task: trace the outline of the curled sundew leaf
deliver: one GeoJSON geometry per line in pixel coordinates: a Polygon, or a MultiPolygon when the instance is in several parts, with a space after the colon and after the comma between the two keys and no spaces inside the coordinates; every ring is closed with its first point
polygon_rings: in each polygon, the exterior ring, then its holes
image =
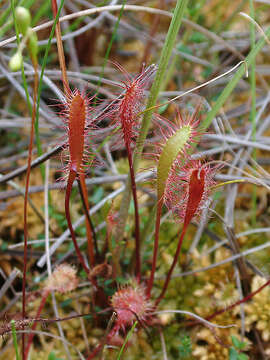
{"type": "Polygon", "coordinates": [[[177,124],[170,123],[170,129],[165,134],[163,130],[163,141],[160,147],[161,149],[160,153],[158,157],[157,174],[157,184],[158,202],[162,199],[165,189],[167,180],[171,169],[176,159],[178,159],[181,154],[185,156],[186,151],[190,146],[191,143],[195,141],[199,134],[196,130],[200,121],[196,120],[200,107],[198,105],[193,114],[188,117],[187,119],[183,120],[178,112],[178,120],[177,124]]]}
{"type": "Polygon", "coordinates": [[[171,168],[174,162],[180,153],[182,153],[190,138],[191,132],[191,128],[189,125],[185,126],[176,131],[176,133],[170,137],[164,146],[159,158],[157,169],[157,185],[158,197],[159,201],[162,197],[165,189],[167,179],[171,168]]]}

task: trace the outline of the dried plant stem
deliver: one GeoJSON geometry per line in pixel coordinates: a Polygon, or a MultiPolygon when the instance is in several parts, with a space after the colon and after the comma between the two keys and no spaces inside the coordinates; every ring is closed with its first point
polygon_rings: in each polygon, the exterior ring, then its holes
{"type": "MultiPolygon", "coordinates": [[[[39,132],[39,111],[41,95],[42,87],[42,83],[49,52],[56,25],[57,22],[60,16],[61,9],[62,9],[64,4],[64,0],[61,0],[61,2],[59,6],[59,8],[55,17],[54,21],[52,21],[52,26],[50,34],[46,48],[41,68],[40,79],[38,88],[37,101],[37,107],[35,123],[35,131],[36,141],[38,156],[40,157],[42,154],[42,150],[39,132]]],[[[45,173],[43,164],[42,166],[41,164],[41,172],[44,178],[44,173],[45,173]]]]}
{"type": "Polygon", "coordinates": [[[172,274],[176,264],[181,250],[184,237],[185,236],[188,225],[189,224],[185,224],[181,233],[178,243],[177,249],[174,257],[173,262],[170,268],[168,273],[164,284],[162,289],[161,293],[155,302],[155,306],[157,307],[160,302],[163,298],[165,294],[168,287],[169,283],[171,279],[172,274]]]}
{"type": "Polygon", "coordinates": [[[131,151],[130,144],[127,140],[126,145],[128,157],[130,172],[131,186],[133,197],[134,202],[135,218],[135,248],[136,262],[135,273],[139,283],[141,280],[141,266],[140,245],[140,225],[139,212],[137,195],[136,186],[135,175],[133,165],[132,155],[131,151]]]}
{"type": "MultiPolygon", "coordinates": [[[[261,37],[257,42],[246,58],[244,63],[243,63],[223,90],[216,102],[202,123],[202,126],[205,130],[209,127],[212,121],[217,114],[240,80],[246,71],[246,66],[250,67],[252,63],[255,59],[260,50],[262,49],[265,43],[265,37],[261,37]]],[[[270,27],[268,27],[265,32],[266,37],[270,36],[270,27]]]]}
{"type": "MultiPolygon", "coordinates": [[[[28,229],[27,219],[28,201],[28,197],[30,178],[31,168],[32,154],[34,138],[34,126],[36,114],[36,105],[38,85],[38,73],[37,68],[38,64],[35,60],[33,63],[35,73],[34,78],[34,86],[33,105],[31,122],[30,141],[28,151],[28,158],[26,176],[24,204],[23,215],[24,213],[24,248],[23,267],[23,271],[22,294],[22,314],[23,320],[26,316],[26,283],[27,261],[27,251],[28,229]]],[[[22,348],[23,360],[26,359],[24,350],[25,348],[25,335],[23,332],[22,337],[22,348]]]]}
{"type": "MultiPolygon", "coordinates": [[[[251,103],[250,120],[252,124],[252,140],[256,142],[256,58],[251,62],[250,69],[250,75],[251,99],[251,103]]],[[[252,224],[255,228],[256,224],[257,204],[257,190],[256,186],[253,186],[252,193],[252,224]]],[[[250,24],[250,36],[251,50],[254,50],[255,44],[255,25],[252,21],[250,24]]],[[[251,19],[255,17],[254,5],[253,0],[249,0],[249,7],[251,19]]],[[[257,153],[255,148],[253,154],[254,160],[256,160],[257,153]]]]}
{"type": "MultiPolygon", "coordinates": [[[[42,296],[35,318],[40,318],[41,314],[42,311],[46,303],[48,297],[50,293],[48,292],[50,291],[45,291],[42,296]]],[[[30,350],[33,340],[35,334],[31,332],[28,338],[28,342],[26,347],[25,354],[26,359],[28,358],[28,354],[30,350]]],[[[31,328],[31,330],[35,330],[37,326],[38,322],[34,322],[31,328]]]]}
{"type": "Polygon", "coordinates": [[[245,61],[246,60],[243,60],[237,63],[237,64],[227,71],[203,83],[180,94],[175,97],[164,103],[163,103],[149,107],[139,113],[138,116],[143,114],[149,111],[155,110],[165,105],[166,105],[170,104],[183,97],[200,89],[228,75],[235,70],[241,65],[244,64],[245,66],[245,76],[248,77],[248,67],[245,61]]]}
{"type": "MultiPolygon", "coordinates": [[[[95,264],[95,260],[93,242],[93,237],[92,235],[94,231],[89,214],[89,205],[86,186],[85,181],[85,174],[83,173],[79,175],[79,187],[81,191],[81,195],[83,203],[86,220],[86,230],[87,236],[88,252],[90,267],[93,267],[95,264]]],[[[59,60],[62,76],[62,78],[65,94],[67,98],[71,92],[67,75],[64,51],[63,46],[59,18],[56,25],[56,34],[58,53],[59,60]]],[[[52,7],[54,18],[56,18],[58,10],[56,0],[52,0],[52,7]]],[[[73,241],[75,240],[74,246],[77,247],[77,253],[79,257],[79,250],[78,245],[75,245],[76,241],[74,236],[73,241]]],[[[83,263],[81,260],[80,261],[83,265],[83,263]]],[[[97,251],[97,244],[96,249],[97,251]]]]}
{"type": "Polygon", "coordinates": [[[68,226],[71,236],[78,258],[82,266],[86,273],[87,274],[89,273],[89,269],[86,264],[77,243],[75,232],[73,228],[71,220],[70,213],[69,205],[72,186],[76,178],[76,172],[71,170],[69,174],[66,190],[65,199],[65,213],[68,225],[68,226]]]}
{"type": "Polygon", "coordinates": [[[152,267],[150,276],[148,284],[146,293],[148,298],[150,298],[154,280],[154,274],[155,274],[157,258],[159,241],[159,235],[161,218],[162,208],[163,203],[163,199],[160,199],[157,205],[156,219],[155,232],[154,248],[153,252],[152,267]]]}
{"type": "MultiPolygon", "coordinates": [[[[59,19],[59,17],[56,24],[56,30],[55,28],[57,43],[58,55],[59,59],[60,67],[62,74],[62,79],[65,93],[67,96],[70,92],[69,82],[68,81],[66,68],[65,59],[62,40],[60,24],[59,19]]],[[[57,4],[56,0],[52,0],[52,8],[54,19],[56,18],[58,10],[57,4]]]]}

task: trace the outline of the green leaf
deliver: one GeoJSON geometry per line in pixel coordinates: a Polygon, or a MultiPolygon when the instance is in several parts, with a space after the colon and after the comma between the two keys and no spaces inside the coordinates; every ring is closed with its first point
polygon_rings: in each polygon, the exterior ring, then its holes
{"type": "Polygon", "coordinates": [[[86,315],[84,315],[83,318],[87,320],[90,320],[94,317],[90,314],[86,315]]]}
{"type": "Polygon", "coordinates": [[[191,42],[200,43],[208,40],[207,39],[203,34],[199,33],[201,32],[194,31],[190,38],[190,39],[191,42]]]}
{"type": "Polygon", "coordinates": [[[48,360],[64,360],[62,358],[58,358],[55,354],[54,352],[51,352],[48,357],[48,360]]]}
{"type": "Polygon", "coordinates": [[[201,74],[202,74],[202,77],[206,79],[206,78],[210,77],[211,73],[212,75],[213,70],[212,66],[209,66],[207,67],[203,70],[201,74]]]}
{"type": "Polygon", "coordinates": [[[238,360],[238,355],[239,355],[236,349],[232,347],[229,349],[229,360],[238,360]]]}
{"type": "Polygon", "coordinates": [[[87,275],[85,271],[85,270],[82,269],[79,274],[80,274],[80,277],[84,279],[87,279],[87,275]]]}
{"type": "Polygon", "coordinates": [[[246,347],[246,343],[241,341],[236,337],[232,335],[231,337],[233,345],[238,349],[241,350],[245,348],[246,347]]]}
{"type": "Polygon", "coordinates": [[[68,300],[63,300],[65,301],[61,302],[60,306],[63,308],[69,306],[71,304],[72,300],[73,299],[66,299],[68,300]]]}
{"type": "Polygon", "coordinates": [[[192,51],[189,47],[185,45],[180,43],[180,44],[177,45],[177,50],[182,52],[188,54],[192,55],[192,51]]]}
{"type": "Polygon", "coordinates": [[[93,196],[91,198],[92,203],[96,204],[97,203],[103,198],[104,192],[103,188],[100,186],[95,192],[93,196]]]}
{"type": "Polygon", "coordinates": [[[190,337],[186,335],[184,335],[181,340],[181,342],[178,349],[179,350],[179,354],[181,358],[185,358],[190,356],[192,351],[192,345],[190,337]]]}
{"type": "Polygon", "coordinates": [[[246,354],[242,353],[240,354],[238,354],[238,360],[248,360],[249,358],[246,354]]]}
{"type": "Polygon", "coordinates": [[[238,339],[237,337],[232,335],[231,337],[233,345],[238,349],[241,348],[239,347],[241,343],[238,339]]]}
{"type": "Polygon", "coordinates": [[[158,110],[158,114],[162,114],[163,113],[167,110],[168,106],[167,100],[164,100],[160,102],[165,104],[164,105],[159,107],[158,110]]]}

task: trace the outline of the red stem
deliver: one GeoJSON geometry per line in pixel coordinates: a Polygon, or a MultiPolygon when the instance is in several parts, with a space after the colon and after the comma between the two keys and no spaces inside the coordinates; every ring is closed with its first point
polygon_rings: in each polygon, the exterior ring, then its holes
{"type": "MultiPolygon", "coordinates": [[[[41,313],[45,305],[47,299],[49,295],[49,291],[45,291],[41,299],[41,301],[35,317],[36,319],[40,318],[41,313]]],[[[33,341],[34,335],[35,335],[34,333],[30,333],[28,339],[27,348],[26,346],[25,355],[26,359],[28,358],[28,354],[30,350],[31,345],[33,341]]],[[[38,322],[34,322],[31,328],[31,330],[35,330],[37,326],[38,322]]]]}
{"type": "Polygon", "coordinates": [[[84,174],[80,174],[79,178],[79,182],[81,187],[83,200],[84,207],[86,220],[86,226],[87,238],[88,250],[90,265],[92,268],[95,264],[95,261],[93,244],[92,229],[91,223],[89,215],[89,204],[88,200],[87,191],[85,180],[85,176],[84,174]]]}
{"type": "Polygon", "coordinates": [[[157,257],[159,240],[160,223],[161,217],[162,207],[163,203],[163,199],[161,199],[158,201],[157,208],[156,219],[155,232],[154,249],[153,256],[151,274],[148,283],[147,291],[146,292],[147,297],[150,298],[154,280],[154,276],[156,268],[157,257]]]}
{"type": "Polygon", "coordinates": [[[216,312],[207,317],[206,320],[210,320],[219,315],[225,312],[230,310],[236,306],[242,304],[240,303],[244,303],[249,300],[254,296],[260,292],[264,288],[270,284],[270,278],[268,281],[255,291],[251,293],[245,297],[243,299],[239,300],[233,304],[216,312]]]}
{"type": "Polygon", "coordinates": [[[131,185],[134,203],[135,215],[135,242],[136,264],[135,273],[139,283],[141,280],[141,266],[140,247],[140,224],[139,213],[137,196],[136,185],[134,170],[133,166],[132,155],[129,141],[125,141],[128,157],[130,172],[131,185]]]}
{"type": "Polygon", "coordinates": [[[117,325],[116,325],[105,338],[105,342],[103,342],[97,346],[87,358],[86,360],[90,360],[94,358],[103,348],[104,344],[109,342],[111,339],[119,329],[117,325]]]}
{"type": "Polygon", "coordinates": [[[65,198],[65,213],[68,225],[71,235],[72,239],[77,255],[82,266],[87,274],[89,273],[89,269],[85,263],[77,242],[75,233],[72,224],[70,214],[69,204],[72,187],[73,184],[76,178],[76,172],[72,170],[70,170],[70,171],[67,184],[65,198]]]}
{"type": "Polygon", "coordinates": [[[172,274],[176,264],[181,250],[184,237],[185,236],[188,225],[189,224],[184,224],[184,226],[180,236],[176,252],[174,257],[173,262],[168,273],[164,284],[161,293],[157,299],[155,303],[155,306],[159,306],[158,305],[164,296],[168,287],[171,277],[172,274]]]}
{"type": "MultiPolygon", "coordinates": [[[[31,168],[32,155],[34,136],[34,125],[36,114],[36,103],[38,84],[38,78],[37,65],[38,65],[36,61],[33,62],[34,70],[34,80],[33,103],[31,123],[30,139],[28,151],[28,158],[26,175],[26,179],[24,201],[24,212],[23,210],[24,218],[24,243],[23,270],[22,293],[22,318],[25,319],[26,315],[26,283],[27,261],[27,252],[28,230],[27,218],[28,198],[29,188],[31,168]]],[[[25,358],[25,335],[23,332],[22,337],[22,352],[23,360],[27,359],[25,358]]]]}

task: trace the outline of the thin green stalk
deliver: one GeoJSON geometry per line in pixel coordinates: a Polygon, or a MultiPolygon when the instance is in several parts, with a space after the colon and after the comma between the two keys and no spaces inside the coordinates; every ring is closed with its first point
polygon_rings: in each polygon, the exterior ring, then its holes
{"type": "MultiPolygon", "coordinates": [[[[252,140],[256,141],[256,63],[255,58],[251,63],[250,76],[251,98],[251,104],[250,119],[252,126],[252,140]]],[[[257,200],[256,191],[257,187],[253,185],[252,198],[252,225],[255,226],[256,224],[256,220],[257,200]]],[[[250,22],[250,38],[251,50],[253,50],[255,46],[255,24],[252,22],[250,22]]],[[[253,0],[249,0],[250,13],[250,17],[255,20],[255,16],[254,5],[253,0]]],[[[256,148],[253,152],[254,161],[256,159],[256,148]]]]}
{"type": "Polygon", "coordinates": [[[21,358],[19,354],[17,339],[15,324],[15,321],[13,320],[11,320],[11,325],[12,333],[13,343],[15,350],[16,356],[16,360],[21,360],[21,358]]]}
{"type": "MultiPolygon", "coordinates": [[[[14,23],[13,18],[10,17],[10,16],[7,18],[9,12],[12,7],[8,7],[2,14],[0,18],[0,38],[4,36],[5,35],[7,31],[11,29],[14,23]]],[[[20,1],[15,5],[18,6],[23,6],[27,8],[30,8],[35,0],[30,0],[32,1],[20,1]]]]}
{"type": "MultiPolygon", "coordinates": [[[[146,108],[150,108],[155,105],[164,79],[165,77],[168,64],[182,20],[184,14],[189,0],[178,0],[173,15],[163,48],[161,53],[159,65],[150,93],[146,108]]],[[[144,114],[141,128],[139,136],[137,140],[136,149],[134,152],[134,160],[133,164],[135,174],[138,167],[144,144],[151,122],[152,115],[154,110],[150,110],[144,114]]],[[[119,218],[121,219],[116,230],[116,238],[120,240],[122,239],[128,214],[128,210],[131,198],[131,181],[129,176],[126,190],[123,197],[120,209],[120,214],[119,218]]]]}
{"type": "MultiPolygon", "coordinates": [[[[42,87],[42,83],[45,69],[47,62],[48,55],[51,44],[52,38],[53,38],[58,19],[59,19],[62,8],[64,4],[64,0],[61,0],[61,3],[58,9],[51,31],[48,41],[48,43],[45,52],[42,65],[38,89],[37,104],[36,118],[35,125],[35,132],[38,156],[42,156],[42,150],[39,132],[39,114],[40,100],[42,87]]],[[[42,164],[41,167],[42,174],[44,177],[44,167],[42,164]]]]}
{"type": "MultiPolygon", "coordinates": [[[[27,105],[30,116],[32,113],[32,109],[30,101],[29,93],[26,80],[23,62],[21,70],[22,72],[22,77],[23,85],[26,96],[27,105]]],[[[19,31],[15,16],[15,5],[14,0],[11,0],[11,4],[13,20],[15,29],[16,35],[17,46],[19,47],[20,43],[20,40],[19,31]]]]}
{"type": "Polygon", "coordinates": [[[135,328],[137,325],[138,321],[135,321],[132,327],[128,333],[121,348],[117,357],[117,360],[120,360],[121,357],[125,347],[127,343],[135,329],[135,328]]]}
{"type": "MultiPolygon", "coordinates": [[[[26,286],[27,257],[27,243],[28,237],[27,216],[29,183],[30,179],[32,152],[34,136],[34,124],[36,105],[36,98],[38,81],[37,66],[37,61],[35,58],[34,68],[35,72],[34,83],[34,89],[33,110],[31,105],[25,76],[23,62],[21,67],[22,71],[22,76],[24,89],[26,94],[28,108],[32,119],[31,122],[31,128],[29,148],[28,155],[27,167],[25,188],[24,207],[23,212],[24,234],[24,245],[23,268],[22,293],[22,314],[23,320],[26,316],[26,298],[25,294],[26,286]]],[[[19,48],[20,42],[18,25],[16,21],[15,8],[14,0],[12,0],[11,5],[12,9],[12,13],[16,34],[17,43],[19,48]]],[[[25,334],[22,334],[22,356],[25,360],[25,334]]]]}

